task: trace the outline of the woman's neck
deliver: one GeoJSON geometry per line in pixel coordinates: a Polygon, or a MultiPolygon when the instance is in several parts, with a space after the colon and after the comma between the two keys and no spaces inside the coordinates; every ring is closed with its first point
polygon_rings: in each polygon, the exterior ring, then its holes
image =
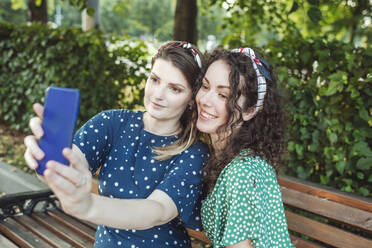
{"type": "Polygon", "coordinates": [[[152,117],[148,112],[144,112],[143,117],[144,129],[149,132],[156,135],[163,136],[170,136],[178,134],[180,132],[181,126],[179,121],[165,120],[160,120],[152,117]]]}

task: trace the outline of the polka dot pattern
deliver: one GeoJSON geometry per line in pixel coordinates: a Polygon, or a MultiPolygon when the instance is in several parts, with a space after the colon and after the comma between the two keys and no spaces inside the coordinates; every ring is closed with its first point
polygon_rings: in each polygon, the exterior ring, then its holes
{"type": "Polygon", "coordinates": [[[290,241],[282,200],[280,188],[277,181],[275,172],[272,167],[263,160],[258,157],[245,156],[243,151],[242,156],[238,156],[229,163],[221,173],[212,192],[203,202],[201,211],[203,227],[205,232],[215,248],[224,247],[228,245],[233,245],[245,240],[252,240],[252,243],[255,248],[288,247],[294,247],[290,241]]]}
{"type": "Polygon", "coordinates": [[[203,143],[198,142],[185,151],[166,161],[156,161],[151,147],[168,145],[177,140],[178,136],[159,136],[143,130],[143,112],[138,112],[126,110],[108,110],[95,116],[79,129],[74,138],[74,144],[78,146],[85,155],[89,163],[91,172],[94,173],[101,167],[98,179],[98,190],[101,195],[113,198],[146,198],[156,189],[161,190],[170,196],[176,205],[180,215],[168,223],[145,230],[122,230],[99,225],[96,232],[94,247],[190,247],[190,241],[184,226],[196,229],[202,228],[199,213],[201,184],[201,170],[208,156],[208,149],[203,143]]]}

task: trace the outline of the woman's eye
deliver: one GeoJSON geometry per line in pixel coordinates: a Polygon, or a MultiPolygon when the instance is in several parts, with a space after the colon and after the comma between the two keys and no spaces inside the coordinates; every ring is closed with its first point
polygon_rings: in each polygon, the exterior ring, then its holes
{"type": "Polygon", "coordinates": [[[150,77],[150,79],[153,83],[157,83],[158,81],[159,80],[155,77],[150,77]]]}
{"type": "Polygon", "coordinates": [[[227,99],[229,97],[227,95],[223,94],[219,94],[220,97],[224,99],[227,99]]]}
{"type": "Polygon", "coordinates": [[[208,85],[206,84],[202,84],[201,88],[202,87],[204,89],[208,89],[208,85]]]}
{"type": "Polygon", "coordinates": [[[180,89],[175,87],[171,87],[171,90],[176,93],[178,93],[182,91],[180,89]]]}

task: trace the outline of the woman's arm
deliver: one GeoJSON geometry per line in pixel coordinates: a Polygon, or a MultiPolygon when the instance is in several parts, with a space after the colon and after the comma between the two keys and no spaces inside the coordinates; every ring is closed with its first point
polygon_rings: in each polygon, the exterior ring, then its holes
{"type": "Polygon", "coordinates": [[[245,240],[243,241],[233,245],[229,245],[225,247],[227,248],[254,248],[254,246],[252,245],[250,240],[245,240]]]}
{"type": "MultiPolygon", "coordinates": [[[[82,151],[74,144],[72,149],[66,149],[63,151],[64,155],[70,162],[70,166],[63,165],[54,161],[49,161],[44,176],[38,176],[40,180],[46,182],[60,200],[62,207],[64,211],[79,218],[85,219],[97,224],[101,224],[122,229],[145,229],[168,222],[178,215],[178,211],[176,206],[172,199],[164,192],[160,190],[156,190],[146,199],[114,199],[95,195],[91,193],[91,182],[92,178],[88,163],[82,151]],[[78,186],[81,182],[85,182],[84,185],[78,186]]],[[[32,169],[36,169],[38,165],[37,160],[41,160],[45,155],[38,145],[38,141],[44,134],[41,124],[44,110],[43,106],[39,104],[34,104],[33,107],[37,117],[32,118],[29,124],[32,134],[25,138],[25,143],[26,147],[25,158],[27,165],[32,169]]]]}
{"type": "Polygon", "coordinates": [[[47,162],[47,169],[44,174],[45,180],[61,202],[62,207],[64,211],[78,218],[86,220],[95,223],[121,229],[136,229],[141,230],[151,228],[151,227],[167,223],[178,215],[178,211],[176,205],[170,197],[164,192],[160,190],[155,190],[150,196],[145,199],[118,199],[101,196],[91,193],[91,182],[92,178],[85,157],[78,147],[74,146],[73,149],[64,149],[63,153],[72,166],[66,166],[54,161],[47,162]],[[78,186],[84,176],[86,179],[84,185],[78,186]]]}
{"type": "Polygon", "coordinates": [[[177,216],[178,212],[175,204],[167,194],[160,190],[156,190],[146,199],[121,199],[109,198],[93,194],[92,199],[92,204],[88,212],[80,218],[99,224],[100,224],[121,229],[131,229],[142,230],[167,223],[177,216]]]}

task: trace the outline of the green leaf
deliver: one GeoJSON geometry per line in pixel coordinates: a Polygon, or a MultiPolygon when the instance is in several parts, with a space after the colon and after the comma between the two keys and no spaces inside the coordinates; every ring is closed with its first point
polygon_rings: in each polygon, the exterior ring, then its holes
{"type": "Polygon", "coordinates": [[[309,17],[313,22],[318,23],[322,18],[322,13],[318,8],[312,7],[308,10],[308,12],[307,13],[309,17]]]}
{"type": "Polygon", "coordinates": [[[288,150],[290,151],[294,151],[295,149],[295,143],[293,141],[289,141],[288,144],[288,150]]]}
{"type": "Polygon", "coordinates": [[[288,13],[289,14],[293,13],[293,12],[297,11],[297,10],[299,6],[297,2],[298,1],[294,1],[290,10],[288,13]]]}
{"type": "Polygon", "coordinates": [[[307,171],[301,166],[298,166],[300,167],[296,167],[298,168],[296,169],[298,177],[302,179],[307,179],[309,175],[307,171]]]}
{"type": "Polygon", "coordinates": [[[325,94],[325,95],[329,96],[333,95],[337,92],[340,91],[340,93],[343,89],[343,76],[344,76],[342,72],[338,72],[329,76],[329,77],[331,80],[331,81],[325,94]]]}
{"type": "Polygon", "coordinates": [[[324,185],[327,185],[329,181],[329,177],[322,175],[320,175],[320,183],[324,185]]]}
{"type": "Polygon", "coordinates": [[[352,179],[347,178],[343,178],[342,181],[346,183],[346,185],[350,186],[352,183],[353,182],[352,179]]]}
{"type": "Polygon", "coordinates": [[[352,123],[348,122],[347,124],[346,122],[345,129],[346,131],[350,131],[353,130],[353,126],[352,123]]]}
{"type": "Polygon", "coordinates": [[[95,12],[94,8],[92,7],[88,7],[87,10],[87,14],[92,17],[94,16],[95,12]]]}
{"type": "Polygon", "coordinates": [[[369,196],[370,193],[369,190],[363,187],[361,187],[358,189],[359,193],[360,193],[364,196],[366,197],[369,196]]]}
{"type": "Polygon", "coordinates": [[[300,55],[301,61],[305,64],[307,64],[311,56],[311,55],[310,51],[303,51],[300,55]]]}
{"type": "Polygon", "coordinates": [[[361,170],[369,170],[372,166],[372,157],[368,157],[368,158],[363,157],[359,159],[357,163],[356,167],[361,170]]]}
{"type": "Polygon", "coordinates": [[[368,182],[372,182],[372,173],[371,173],[368,179],[368,182]]]}
{"type": "Polygon", "coordinates": [[[330,133],[329,135],[329,139],[332,145],[336,142],[337,142],[338,138],[338,136],[334,133],[330,133]]]}
{"type": "Polygon", "coordinates": [[[298,144],[296,144],[295,147],[296,152],[301,158],[303,155],[303,146],[302,146],[298,144]]]}
{"type": "Polygon", "coordinates": [[[364,120],[368,122],[369,117],[368,115],[368,111],[363,107],[362,106],[359,110],[359,116],[364,120]]]}
{"type": "Polygon", "coordinates": [[[372,151],[368,144],[369,143],[367,143],[363,141],[358,141],[360,142],[355,143],[352,148],[351,150],[351,154],[353,155],[355,154],[367,157],[372,157],[372,151]]]}
{"type": "Polygon", "coordinates": [[[346,164],[346,162],[344,161],[340,161],[335,164],[336,169],[339,173],[340,174],[342,175],[344,171],[346,164]]]}
{"type": "Polygon", "coordinates": [[[363,180],[364,178],[364,174],[361,172],[357,172],[357,176],[359,180],[360,179],[363,180]]]}
{"type": "Polygon", "coordinates": [[[347,192],[352,192],[353,191],[350,185],[349,185],[345,187],[343,187],[343,190],[347,192]]]}

